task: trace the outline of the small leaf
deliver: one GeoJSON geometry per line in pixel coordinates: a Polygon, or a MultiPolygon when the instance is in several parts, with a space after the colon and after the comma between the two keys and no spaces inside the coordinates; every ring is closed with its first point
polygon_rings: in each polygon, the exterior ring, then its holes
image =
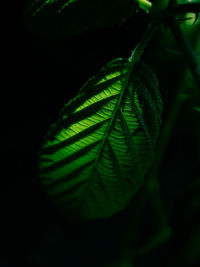
{"type": "Polygon", "coordinates": [[[137,63],[131,72],[129,68],[130,64],[129,60],[116,59],[105,66],[81,88],[76,98],[71,100],[61,111],[57,122],[52,125],[44,140],[41,150],[40,163],[40,174],[42,183],[57,205],[72,217],[77,217],[81,220],[85,220],[108,217],[122,210],[130,201],[133,196],[143,184],[145,175],[153,160],[154,149],[160,128],[162,107],[162,102],[159,93],[157,79],[151,70],[143,63],[137,63]]]}
{"type": "Polygon", "coordinates": [[[134,14],[138,8],[138,2],[134,0],[36,0],[26,9],[26,25],[30,28],[37,33],[54,36],[69,34],[74,34],[81,33],[86,31],[95,29],[108,27],[117,24],[119,24],[134,14]]]}

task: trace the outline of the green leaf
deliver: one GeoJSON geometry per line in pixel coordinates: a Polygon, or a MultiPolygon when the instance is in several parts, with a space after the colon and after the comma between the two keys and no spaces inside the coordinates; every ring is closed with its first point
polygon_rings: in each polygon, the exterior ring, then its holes
{"type": "Polygon", "coordinates": [[[90,79],[80,90],[76,98],[71,100],[61,111],[57,122],[52,125],[44,140],[41,150],[40,163],[40,175],[42,183],[55,203],[72,218],[77,218],[81,220],[85,220],[108,217],[122,210],[131,200],[133,196],[143,184],[145,175],[153,160],[154,149],[160,128],[162,108],[162,102],[160,96],[156,77],[145,63],[137,63],[131,71],[129,60],[116,59],[110,62],[95,76],[90,79]]]}
{"type": "Polygon", "coordinates": [[[129,17],[133,15],[138,8],[138,3],[134,0],[35,0],[27,9],[25,12],[26,16],[26,26],[31,29],[38,34],[48,35],[52,36],[56,36],[70,34],[74,34],[81,33],[86,31],[95,29],[108,27],[116,24],[120,24],[129,17]]]}

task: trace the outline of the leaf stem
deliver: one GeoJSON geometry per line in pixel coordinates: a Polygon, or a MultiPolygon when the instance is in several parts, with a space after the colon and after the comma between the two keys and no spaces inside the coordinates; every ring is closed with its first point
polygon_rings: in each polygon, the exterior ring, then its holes
{"type": "Polygon", "coordinates": [[[132,52],[132,53],[129,59],[129,62],[133,64],[130,65],[135,65],[140,59],[141,55],[142,55],[144,50],[148,44],[150,40],[154,34],[158,29],[160,27],[161,23],[162,22],[164,17],[164,13],[162,11],[160,14],[153,18],[153,19],[147,27],[147,30],[144,35],[142,39],[135,48],[132,52]]]}

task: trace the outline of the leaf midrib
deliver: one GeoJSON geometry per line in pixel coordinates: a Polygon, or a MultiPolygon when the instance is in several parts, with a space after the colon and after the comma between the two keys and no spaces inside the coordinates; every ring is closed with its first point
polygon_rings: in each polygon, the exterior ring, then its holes
{"type": "MultiPolygon", "coordinates": [[[[98,167],[97,169],[98,163],[109,135],[117,116],[117,114],[120,109],[121,104],[123,103],[124,99],[126,96],[125,92],[128,90],[128,87],[133,70],[134,67],[137,62],[138,61],[131,61],[133,62],[129,62],[129,64],[127,67],[128,69],[125,75],[125,79],[120,93],[114,108],[113,115],[111,117],[102,139],[98,153],[92,169],[90,177],[87,182],[87,184],[81,198],[80,205],[81,206],[83,207],[84,203],[86,198],[84,198],[88,188],[90,188],[90,184],[92,179],[93,179],[95,172],[98,172],[98,167]]],[[[122,72],[119,78],[121,79],[123,77],[123,73],[122,72]]]]}
{"type": "MultiPolygon", "coordinates": [[[[118,111],[120,110],[120,107],[123,101],[126,96],[126,94],[125,93],[127,89],[128,91],[128,87],[130,79],[133,69],[134,65],[132,61],[132,65],[130,62],[127,70],[124,82],[124,85],[123,85],[117,101],[114,108],[113,112],[113,116],[111,116],[110,120],[108,123],[107,128],[105,131],[100,147],[97,157],[96,156],[95,166],[97,166],[102,152],[104,148],[106,142],[115,121],[117,116],[118,111]]],[[[124,73],[122,73],[121,78],[123,74],[124,73]]]]}

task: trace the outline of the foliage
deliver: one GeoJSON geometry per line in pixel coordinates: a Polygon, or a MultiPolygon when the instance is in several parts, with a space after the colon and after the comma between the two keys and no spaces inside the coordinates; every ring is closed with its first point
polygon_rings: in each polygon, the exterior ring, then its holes
{"type": "Polygon", "coordinates": [[[148,14],[146,31],[128,59],[122,59],[118,58],[108,63],[79,90],[75,98],[70,100],[60,112],[57,121],[52,124],[44,139],[40,153],[40,180],[52,200],[63,211],[67,214],[68,219],[80,222],[112,216],[125,208],[129,203],[135,203],[130,220],[129,226],[124,232],[121,253],[115,265],[131,264],[133,256],[142,255],[158,247],[168,239],[174,244],[181,247],[175,256],[173,250],[168,249],[168,259],[162,266],[179,266],[197,264],[199,257],[199,220],[197,215],[199,211],[199,182],[194,182],[194,186],[185,191],[180,199],[181,202],[187,201],[179,212],[179,203],[173,212],[179,225],[173,224],[173,219],[167,218],[163,205],[159,185],[159,176],[168,144],[174,130],[182,114],[189,116],[190,126],[195,109],[195,121],[198,125],[191,125],[192,130],[197,129],[199,134],[199,105],[200,75],[199,59],[197,55],[200,47],[198,15],[200,8],[200,1],[165,1],[129,0],[107,1],[77,0],[67,1],[61,0],[43,1],[34,1],[26,13],[28,22],[38,33],[67,35],[82,33],[107,27],[127,21],[129,17],[137,16],[138,9],[143,8],[148,14]],[[158,228],[155,235],[151,236],[143,242],[138,242],[138,229],[147,200],[149,200],[155,215],[158,228]],[[196,221],[194,231],[181,239],[182,234],[185,228],[191,227],[194,216],[196,221]],[[148,60],[149,65],[145,63],[142,57],[148,60]],[[162,114],[164,101],[164,117],[162,114]],[[183,227],[179,228],[181,222],[183,227]],[[35,26],[38,22],[39,27],[35,26]]]}
{"type": "Polygon", "coordinates": [[[41,153],[40,164],[41,180],[49,193],[62,208],[86,219],[93,219],[110,216],[124,208],[130,201],[132,197],[143,184],[144,176],[152,162],[154,149],[159,132],[161,120],[162,104],[155,75],[144,63],[137,63],[130,74],[130,62],[122,59],[117,59],[108,64],[95,76],[90,79],[81,89],[75,99],[71,100],[63,109],[56,123],[51,128],[44,142],[41,153]]]}

